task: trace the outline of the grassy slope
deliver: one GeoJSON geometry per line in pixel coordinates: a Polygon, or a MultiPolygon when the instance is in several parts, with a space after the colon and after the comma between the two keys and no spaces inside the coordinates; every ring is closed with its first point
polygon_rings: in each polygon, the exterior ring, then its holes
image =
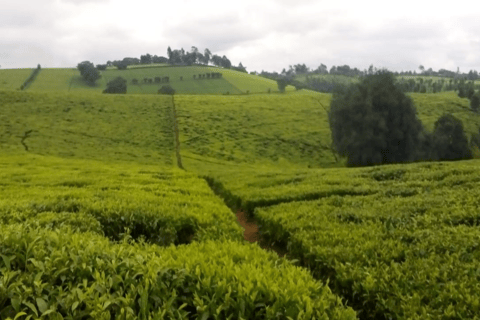
{"type": "Polygon", "coordinates": [[[20,88],[20,87],[31,74],[34,69],[0,69],[0,88],[10,90],[16,90],[20,88]]]}

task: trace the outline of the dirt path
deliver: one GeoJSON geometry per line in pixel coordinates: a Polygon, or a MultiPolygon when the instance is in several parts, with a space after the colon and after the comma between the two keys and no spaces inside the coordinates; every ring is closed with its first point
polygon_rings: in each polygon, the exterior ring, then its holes
{"type": "Polygon", "coordinates": [[[268,245],[263,242],[262,241],[258,226],[254,219],[248,218],[245,212],[241,211],[242,210],[237,210],[236,215],[238,223],[245,229],[244,234],[244,239],[252,243],[258,242],[261,248],[265,250],[269,250],[273,251],[277,253],[279,257],[286,257],[286,251],[281,248],[274,246],[268,245]]]}

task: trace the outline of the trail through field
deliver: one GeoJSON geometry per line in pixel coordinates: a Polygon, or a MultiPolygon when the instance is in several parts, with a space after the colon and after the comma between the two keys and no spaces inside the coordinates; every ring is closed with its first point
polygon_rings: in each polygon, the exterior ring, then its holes
{"type": "Polygon", "coordinates": [[[247,214],[242,210],[237,210],[236,214],[237,220],[241,227],[245,229],[244,234],[244,239],[252,243],[258,242],[260,247],[265,250],[271,250],[277,253],[279,257],[283,257],[286,255],[286,251],[274,245],[270,245],[263,242],[262,241],[261,235],[255,218],[249,218],[247,214]]]}
{"type": "Polygon", "coordinates": [[[237,219],[240,225],[245,229],[244,234],[244,239],[252,243],[257,242],[259,239],[259,232],[258,227],[254,221],[249,220],[244,211],[238,210],[236,214],[237,219]]]}

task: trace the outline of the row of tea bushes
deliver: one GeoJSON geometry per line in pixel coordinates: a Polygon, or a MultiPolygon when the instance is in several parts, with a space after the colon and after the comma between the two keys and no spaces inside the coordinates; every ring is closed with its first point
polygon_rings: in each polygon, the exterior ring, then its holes
{"type": "Polygon", "coordinates": [[[162,245],[188,243],[194,240],[215,239],[224,238],[242,240],[242,229],[236,222],[235,217],[219,198],[215,196],[206,183],[192,174],[173,168],[163,168],[156,166],[117,164],[109,164],[88,160],[63,160],[58,158],[28,155],[23,156],[1,156],[0,161],[0,221],[4,223],[27,223],[43,227],[53,228],[64,225],[69,225],[83,231],[93,231],[104,235],[113,240],[120,240],[124,234],[129,233],[134,239],[143,237],[146,241],[162,245]]]}
{"type": "Polygon", "coordinates": [[[21,224],[0,225],[0,319],[79,319],[83,318],[104,319],[356,319],[355,311],[343,306],[339,298],[332,294],[329,288],[314,280],[308,272],[283,259],[277,260],[272,253],[267,253],[255,245],[234,241],[216,242],[212,241],[196,242],[189,245],[163,247],[125,240],[116,244],[101,236],[91,232],[77,233],[66,227],[54,230],[34,228],[21,224]]]}
{"type": "Polygon", "coordinates": [[[433,190],[452,187],[461,188],[468,190],[475,187],[480,181],[477,168],[479,163],[475,160],[454,163],[437,162],[387,165],[378,167],[358,168],[303,169],[278,170],[272,167],[265,167],[258,169],[245,167],[240,170],[225,171],[208,173],[207,179],[212,187],[223,196],[230,207],[244,210],[251,215],[255,208],[274,205],[286,202],[312,200],[334,196],[362,196],[378,194],[388,197],[409,197],[414,195],[427,194],[433,190]]]}
{"type": "MultiPolygon", "coordinates": [[[[308,267],[316,277],[329,281],[333,292],[343,297],[358,313],[361,318],[404,319],[472,319],[480,317],[480,299],[478,295],[480,275],[480,233],[478,227],[480,223],[479,207],[480,203],[480,190],[478,186],[480,170],[476,161],[451,163],[406,165],[401,175],[391,167],[362,169],[360,174],[365,177],[376,177],[382,189],[375,194],[363,196],[330,196],[313,201],[293,202],[262,208],[256,208],[254,213],[264,240],[285,246],[291,256],[301,261],[301,265],[308,267]],[[404,192],[410,189],[416,192],[404,192]]],[[[347,188],[350,181],[344,180],[344,184],[347,188]]]]}

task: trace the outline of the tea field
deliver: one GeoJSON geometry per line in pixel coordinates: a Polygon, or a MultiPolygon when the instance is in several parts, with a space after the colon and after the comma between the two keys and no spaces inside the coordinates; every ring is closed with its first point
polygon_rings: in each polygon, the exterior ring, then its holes
{"type": "Polygon", "coordinates": [[[54,157],[24,154],[19,156],[0,156],[0,278],[0,315],[2,319],[24,318],[73,319],[87,318],[100,319],[220,319],[285,318],[312,319],[317,318],[356,319],[355,311],[345,307],[326,285],[314,280],[308,272],[253,245],[242,242],[242,231],[233,214],[209,188],[206,182],[195,175],[176,168],[146,165],[104,163],[92,160],[64,159],[54,157]]]}
{"type": "Polygon", "coordinates": [[[21,152],[28,148],[28,153],[53,155],[70,158],[96,159],[107,161],[133,161],[143,163],[158,163],[171,164],[174,157],[174,140],[172,120],[172,105],[170,97],[158,96],[117,96],[97,94],[47,93],[5,91],[0,93],[1,112],[0,117],[0,148],[14,152],[21,152]]]}
{"type": "MultiPolygon", "coordinates": [[[[155,77],[169,77],[169,84],[174,88],[177,94],[241,94],[256,93],[279,92],[276,81],[232,70],[215,67],[199,66],[182,66],[150,65],[148,66],[138,66],[121,70],[110,68],[101,72],[101,78],[97,80],[94,86],[87,85],[80,75],[79,71],[74,68],[46,68],[42,69],[35,81],[27,89],[28,91],[41,92],[68,92],[101,93],[106,87],[108,82],[119,76],[127,80],[127,94],[157,94],[159,88],[167,83],[155,83],[155,77]],[[222,77],[213,79],[205,78],[199,79],[199,75],[214,72],[222,73],[222,77]],[[135,78],[139,83],[132,83],[135,78]]],[[[0,90],[18,89],[31,73],[32,69],[1,69],[0,74],[0,90]]],[[[294,86],[288,86],[285,91],[295,91],[294,86]]]]}
{"type": "Polygon", "coordinates": [[[227,205],[236,210],[244,210],[256,219],[263,241],[282,247],[288,254],[290,259],[297,259],[318,278],[329,282],[333,292],[344,298],[348,305],[353,307],[362,319],[429,319],[452,318],[477,319],[480,314],[478,272],[480,253],[478,248],[480,219],[479,213],[480,197],[480,169],[478,159],[453,163],[441,162],[349,169],[339,168],[292,171],[273,169],[255,173],[255,169],[245,170],[242,174],[224,173],[218,179],[207,178],[215,191],[223,196],[227,205]]]}
{"type": "MultiPolygon", "coordinates": [[[[344,161],[333,154],[327,114],[331,95],[304,90],[282,94],[222,95],[104,95],[73,81],[58,92],[35,86],[55,77],[44,68],[26,91],[0,90],[0,319],[11,319],[311,319],[480,319],[478,289],[480,252],[478,248],[480,218],[478,214],[480,177],[479,160],[402,164],[364,168],[344,168],[344,161]],[[276,245],[287,252],[286,259],[243,239],[243,230],[232,211],[242,210],[256,220],[264,243],[276,245]],[[185,171],[177,168],[176,154],[180,155],[185,171]]],[[[449,111],[462,120],[468,136],[478,132],[480,117],[470,111],[467,99],[460,99],[452,92],[432,94],[410,94],[427,131],[442,114],[449,111]]],[[[225,72],[223,79],[243,92],[241,80],[234,84],[225,72]]],[[[76,70],[61,70],[65,81],[76,70]]],[[[137,72],[129,69],[108,72],[137,72]]]]}
{"type": "MultiPolygon", "coordinates": [[[[193,96],[183,95],[175,97],[180,132],[181,152],[185,168],[201,173],[218,171],[230,173],[232,168],[238,175],[243,172],[238,167],[254,167],[254,171],[260,166],[290,168],[319,168],[345,166],[342,159],[337,159],[331,148],[331,136],[327,116],[331,95],[305,90],[280,95],[270,94],[248,95],[234,97],[216,96],[193,96]]],[[[410,94],[416,108],[418,116],[428,131],[432,133],[435,121],[448,111],[462,121],[468,138],[479,132],[480,116],[470,110],[468,99],[461,99],[453,91],[434,94],[410,94]]]]}
{"type": "Polygon", "coordinates": [[[18,90],[25,81],[32,73],[35,69],[30,69],[24,68],[26,69],[0,69],[0,88],[4,90],[18,90]]]}

